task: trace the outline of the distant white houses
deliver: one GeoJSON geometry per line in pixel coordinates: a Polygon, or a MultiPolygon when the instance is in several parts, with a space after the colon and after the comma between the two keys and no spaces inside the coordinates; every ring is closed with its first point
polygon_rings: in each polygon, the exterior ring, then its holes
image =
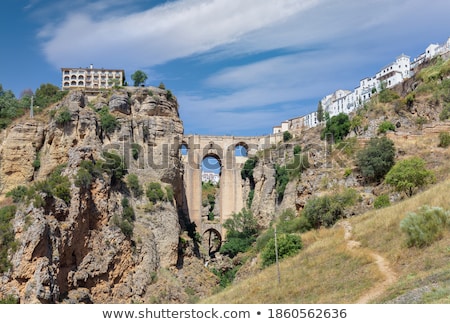
{"type": "Polygon", "coordinates": [[[92,64],[87,68],[61,68],[62,76],[62,90],[67,90],[76,88],[93,89],[105,89],[110,88],[116,85],[120,86],[124,85],[125,77],[125,71],[121,69],[106,69],[102,68],[100,69],[94,68],[92,64]]]}
{"type": "Polygon", "coordinates": [[[216,173],[212,172],[202,172],[202,182],[210,182],[214,184],[215,184],[219,183],[220,179],[220,175],[216,173]]]}
{"type": "MultiPolygon", "coordinates": [[[[381,90],[382,86],[387,88],[391,88],[409,78],[413,76],[418,65],[439,55],[442,55],[450,52],[450,37],[444,45],[432,44],[427,47],[424,53],[420,55],[411,62],[410,57],[403,54],[397,57],[395,61],[384,67],[372,77],[367,77],[360,80],[359,84],[353,91],[347,90],[337,90],[321,99],[321,103],[323,108],[324,113],[328,113],[330,117],[343,113],[348,114],[355,110],[369,100],[373,94],[381,90]]],[[[281,123],[281,125],[273,127],[274,134],[286,131],[294,131],[301,128],[297,125],[301,121],[305,128],[316,127],[319,123],[317,116],[317,111],[315,111],[303,116],[294,118],[281,123]]]]}

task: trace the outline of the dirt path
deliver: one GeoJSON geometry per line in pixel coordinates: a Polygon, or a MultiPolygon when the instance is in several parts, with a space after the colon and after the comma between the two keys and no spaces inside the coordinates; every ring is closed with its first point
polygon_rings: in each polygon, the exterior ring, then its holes
{"type": "MultiPolygon", "coordinates": [[[[385,280],[380,283],[376,284],[375,286],[362,296],[359,299],[356,303],[361,304],[365,304],[369,302],[382,294],[390,285],[396,281],[397,277],[394,271],[390,267],[390,265],[388,261],[380,255],[374,252],[369,252],[371,257],[373,258],[379,269],[385,278],[385,280]]],[[[350,223],[346,220],[341,223],[344,228],[344,237],[347,243],[347,248],[352,249],[359,248],[361,244],[358,241],[352,240],[352,227],[350,223]]]]}

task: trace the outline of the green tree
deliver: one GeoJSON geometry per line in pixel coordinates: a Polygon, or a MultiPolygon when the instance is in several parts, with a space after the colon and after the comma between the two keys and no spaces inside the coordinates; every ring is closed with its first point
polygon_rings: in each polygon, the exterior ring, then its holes
{"type": "Polygon", "coordinates": [[[39,108],[43,108],[47,107],[53,103],[54,103],[61,100],[67,93],[66,91],[62,91],[55,85],[48,83],[46,84],[42,84],[35,92],[36,101],[35,99],[35,105],[41,107],[39,108]]]}
{"type": "Polygon", "coordinates": [[[321,101],[319,101],[317,109],[317,118],[318,122],[322,122],[324,119],[324,111],[323,106],[321,101]]]}
{"type": "Polygon", "coordinates": [[[292,135],[289,131],[285,131],[283,134],[283,141],[286,142],[290,140],[291,138],[292,140],[292,135]]]}
{"type": "Polygon", "coordinates": [[[435,176],[433,172],[426,169],[424,160],[418,157],[414,157],[397,162],[386,175],[385,180],[386,183],[393,186],[397,192],[405,192],[407,196],[412,196],[417,189],[425,185],[435,181],[435,176]]]}
{"type": "Polygon", "coordinates": [[[369,142],[365,148],[358,152],[357,157],[357,163],[361,173],[365,180],[371,182],[379,181],[382,179],[395,163],[395,149],[393,141],[385,137],[379,138],[371,138],[369,142]]]}
{"type": "Polygon", "coordinates": [[[227,241],[222,246],[220,250],[221,253],[226,254],[232,257],[236,256],[240,252],[246,252],[256,240],[256,238],[258,231],[258,227],[257,222],[251,211],[247,209],[243,209],[241,212],[232,214],[231,218],[226,220],[223,225],[227,232],[227,241]]]}
{"type": "MultiPolygon", "coordinates": [[[[281,234],[277,239],[277,246],[278,258],[281,259],[297,254],[299,250],[303,247],[302,241],[300,237],[296,235],[292,234],[281,234]]],[[[271,238],[263,250],[261,254],[262,261],[263,266],[266,267],[276,262],[275,239],[271,238]]]]}
{"type": "Polygon", "coordinates": [[[136,86],[136,87],[144,84],[148,77],[146,73],[140,70],[136,70],[131,76],[131,78],[134,82],[134,86],[136,86]]]}
{"type": "Polygon", "coordinates": [[[334,141],[337,142],[341,141],[349,133],[351,124],[348,115],[344,113],[341,113],[337,115],[330,118],[326,120],[326,125],[321,134],[321,139],[324,139],[330,135],[331,135],[334,141]]]}

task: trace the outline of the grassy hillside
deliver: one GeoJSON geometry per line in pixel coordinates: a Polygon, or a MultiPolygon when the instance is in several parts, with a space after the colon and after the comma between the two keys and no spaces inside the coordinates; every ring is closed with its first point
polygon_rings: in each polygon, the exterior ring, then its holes
{"type": "Polygon", "coordinates": [[[316,230],[301,235],[305,247],[299,254],[280,263],[280,283],[278,279],[276,264],[255,274],[253,277],[236,284],[209,298],[200,301],[200,303],[354,303],[360,302],[385,303],[391,302],[408,303],[450,303],[450,230],[446,230],[442,239],[425,248],[407,247],[405,234],[400,231],[400,222],[408,212],[414,212],[424,205],[439,206],[450,209],[448,194],[450,187],[450,180],[446,180],[413,197],[386,208],[372,211],[337,223],[333,228],[316,230]],[[381,257],[391,272],[392,280],[386,285],[387,276],[377,263],[377,256],[381,257]],[[345,235],[343,222],[347,222],[352,228],[351,238],[345,235]]]}

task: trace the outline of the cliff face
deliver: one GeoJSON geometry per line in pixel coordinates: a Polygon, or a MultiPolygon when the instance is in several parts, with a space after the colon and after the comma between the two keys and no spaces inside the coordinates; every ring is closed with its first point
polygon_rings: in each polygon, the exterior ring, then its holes
{"type": "MultiPolygon", "coordinates": [[[[161,282],[180,275],[179,245],[183,218],[183,202],[182,167],[179,156],[178,141],[183,134],[183,125],[179,118],[177,100],[166,91],[158,88],[129,88],[89,97],[80,91],[72,91],[49,111],[51,117],[39,115],[34,118],[18,122],[2,134],[0,146],[0,187],[2,196],[20,185],[29,188],[42,188],[55,169],[59,169],[61,176],[69,179],[70,197],[63,199],[44,190],[36,191],[40,198],[41,204],[23,198],[17,205],[17,212],[13,224],[17,246],[10,250],[12,263],[9,270],[1,278],[0,299],[10,295],[17,297],[21,303],[54,303],[59,302],[112,303],[147,302],[154,300],[162,302],[184,302],[189,298],[183,290],[169,297],[164,289],[170,289],[170,283],[161,288],[161,282]],[[110,163],[104,152],[112,152],[120,156],[126,165],[126,173],[136,175],[143,192],[141,196],[132,192],[126,176],[120,179],[114,172],[94,171],[89,183],[83,185],[77,184],[80,167],[87,161],[96,166],[110,163]],[[149,183],[159,183],[166,197],[152,203],[146,196],[145,191],[149,183]],[[134,211],[132,234],[121,229],[119,221],[130,205],[134,211]],[[105,111],[116,118],[110,129],[101,116],[105,111]],[[161,276],[161,269],[168,269],[170,274],[161,276]],[[67,112],[64,119],[61,112],[67,112]]],[[[215,285],[215,278],[205,273],[204,286],[197,294],[206,294],[208,282],[215,285]]],[[[185,252],[194,249],[188,237],[185,241],[185,252]]],[[[198,266],[194,256],[192,261],[183,261],[187,265],[198,266]]],[[[10,198],[3,198],[4,203],[11,203],[10,198]]]]}

